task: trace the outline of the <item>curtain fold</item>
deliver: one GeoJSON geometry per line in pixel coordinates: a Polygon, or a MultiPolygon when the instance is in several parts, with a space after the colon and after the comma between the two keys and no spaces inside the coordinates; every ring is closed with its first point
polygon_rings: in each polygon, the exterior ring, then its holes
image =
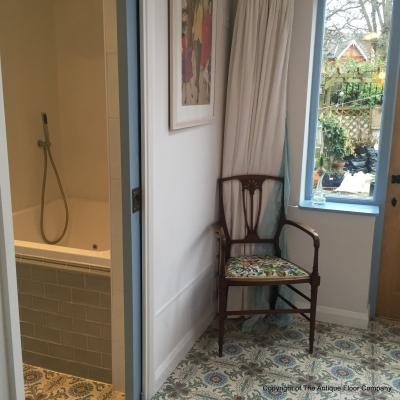
{"type": "MultiPolygon", "coordinates": [[[[224,177],[239,174],[255,174],[286,175],[284,166],[284,153],[288,64],[294,8],[294,0],[238,0],[232,43],[229,70],[224,137],[222,174],[224,177]]],[[[263,198],[265,206],[261,214],[260,234],[264,236],[272,236],[276,228],[274,223],[277,219],[281,197],[277,183],[265,182],[263,189],[263,198]]],[[[228,200],[225,205],[227,223],[233,238],[243,236],[245,231],[241,199],[237,184],[233,183],[224,187],[224,198],[228,200]]],[[[228,304],[229,309],[239,309],[247,306],[248,298],[245,289],[235,288],[230,293],[228,304]]],[[[233,249],[233,254],[241,254],[249,249],[233,249]]],[[[269,250],[264,248],[256,250],[264,252],[269,250]]]]}

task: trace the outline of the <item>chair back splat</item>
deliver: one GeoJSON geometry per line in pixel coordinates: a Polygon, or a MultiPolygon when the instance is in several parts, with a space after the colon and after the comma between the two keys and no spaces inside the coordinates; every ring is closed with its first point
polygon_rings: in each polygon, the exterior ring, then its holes
{"type": "Polygon", "coordinates": [[[278,220],[276,226],[285,219],[284,206],[284,178],[267,175],[238,175],[230,177],[222,178],[218,179],[219,191],[219,199],[220,221],[222,223],[229,251],[232,244],[263,244],[270,243],[274,244],[276,249],[276,237],[270,238],[261,238],[258,233],[258,229],[261,215],[262,207],[266,206],[263,202],[263,186],[265,181],[278,182],[281,186],[281,202],[278,220]],[[242,210],[244,218],[245,230],[245,235],[241,238],[234,238],[228,227],[226,216],[224,193],[224,184],[236,182],[240,182],[238,190],[241,194],[242,210]]]}

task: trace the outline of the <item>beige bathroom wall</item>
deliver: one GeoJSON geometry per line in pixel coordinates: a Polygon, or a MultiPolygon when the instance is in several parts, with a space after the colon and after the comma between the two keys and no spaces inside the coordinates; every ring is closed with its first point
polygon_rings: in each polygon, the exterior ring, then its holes
{"type": "MultiPolygon", "coordinates": [[[[14,212],[40,203],[43,168],[43,154],[36,141],[43,136],[41,112],[47,112],[53,153],[67,196],[109,202],[105,70],[103,15],[103,0],[42,0],[33,2],[28,0],[1,0],[0,5],[0,54],[3,65],[4,90],[13,208],[14,212]]],[[[50,170],[45,200],[52,201],[60,196],[52,171],[50,170]]]]}
{"type": "Polygon", "coordinates": [[[54,0],[53,4],[54,14],[55,40],[57,51],[57,71],[59,114],[59,132],[63,154],[62,167],[66,190],[69,196],[97,200],[108,201],[109,196],[108,187],[107,123],[106,116],[106,99],[105,76],[104,42],[102,0],[54,0]]]}
{"type": "MultiPolygon", "coordinates": [[[[60,150],[57,139],[58,114],[56,64],[53,29],[52,6],[53,0],[43,0],[36,2],[25,0],[1,0],[0,5],[0,55],[3,68],[4,95],[12,196],[13,210],[17,211],[40,203],[41,190],[43,154],[37,143],[38,138],[43,136],[41,117],[41,111],[47,111],[49,118],[54,152],[57,159],[60,155],[60,150]]],[[[47,194],[50,201],[58,196],[54,179],[50,179],[47,194]]]]}

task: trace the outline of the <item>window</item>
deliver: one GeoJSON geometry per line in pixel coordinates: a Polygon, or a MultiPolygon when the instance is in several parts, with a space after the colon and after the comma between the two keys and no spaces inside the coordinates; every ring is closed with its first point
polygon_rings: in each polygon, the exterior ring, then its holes
{"type": "MultiPolygon", "coordinates": [[[[315,57],[311,106],[309,153],[308,153],[306,198],[318,204],[326,200],[345,202],[374,202],[376,190],[379,184],[378,159],[385,150],[382,145],[382,120],[384,100],[386,95],[386,77],[389,66],[389,40],[392,28],[393,0],[320,0],[315,43],[315,57]]],[[[385,155],[389,156],[388,148],[385,155]]]]}

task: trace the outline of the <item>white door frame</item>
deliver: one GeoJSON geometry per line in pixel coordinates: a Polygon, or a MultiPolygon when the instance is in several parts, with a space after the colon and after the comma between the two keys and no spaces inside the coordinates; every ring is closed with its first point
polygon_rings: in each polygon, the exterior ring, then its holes
{"type": "Polygon", "coordinates": [[[142,206],[133,208],[133,193],[139,193],[139,202],[140,204],[141,166],[141,117],[140,113],[141,105],[140,80],[140,12],[139,8],[140,0],[117,0],[118,67],[119,83],[121,150],[122,208],[124,283],[125,325],[125,388],[127,400],[138,400],[143,398],[143,360],[142,325],[143,317],[146,313],[146,308],[143,308],[142,295],[143,282],[142,277],[142,250],[141,246],[142,212],[142,206]]]}
{"type": "Polygon", "coordinates": [[[142,376],[143,394],[144,399],[150,399],[152,395],[154,383],[153,352],[153,334],[152,289],[151,282],[153,282],[151,265],[152,249],[152,245],[150,228],[152,225],[152,205],[150,199],[151,184],[150,179],[152,168],[148,154],[152,145],[149,134],[152,124],[151,112],[154,111],[149,103],[149,93],[152,89],[152,82],[148,79],[149,61],[148,47],[147,44],[152,37],[152,33],[151,28],[155,28],[148,25],[148,17],[152,3],[147,0],[140,0],[140,50],[141,98],[142,150],[142,180],[143,202],[142,225],[142,289],[143,293],[142,300],[143,319],[142,324],[142,339],[143,357],[142,362],[143,372],[142,376]]]}
{"type": "Polygon", "coordinates": [[[3,91],[1,67],[1,59],[0,62],[0,399],[24,400],[24,387],[22,357],[17,285],[12,216],[11,196],[9,176],[6,132],[3,91]]]}

